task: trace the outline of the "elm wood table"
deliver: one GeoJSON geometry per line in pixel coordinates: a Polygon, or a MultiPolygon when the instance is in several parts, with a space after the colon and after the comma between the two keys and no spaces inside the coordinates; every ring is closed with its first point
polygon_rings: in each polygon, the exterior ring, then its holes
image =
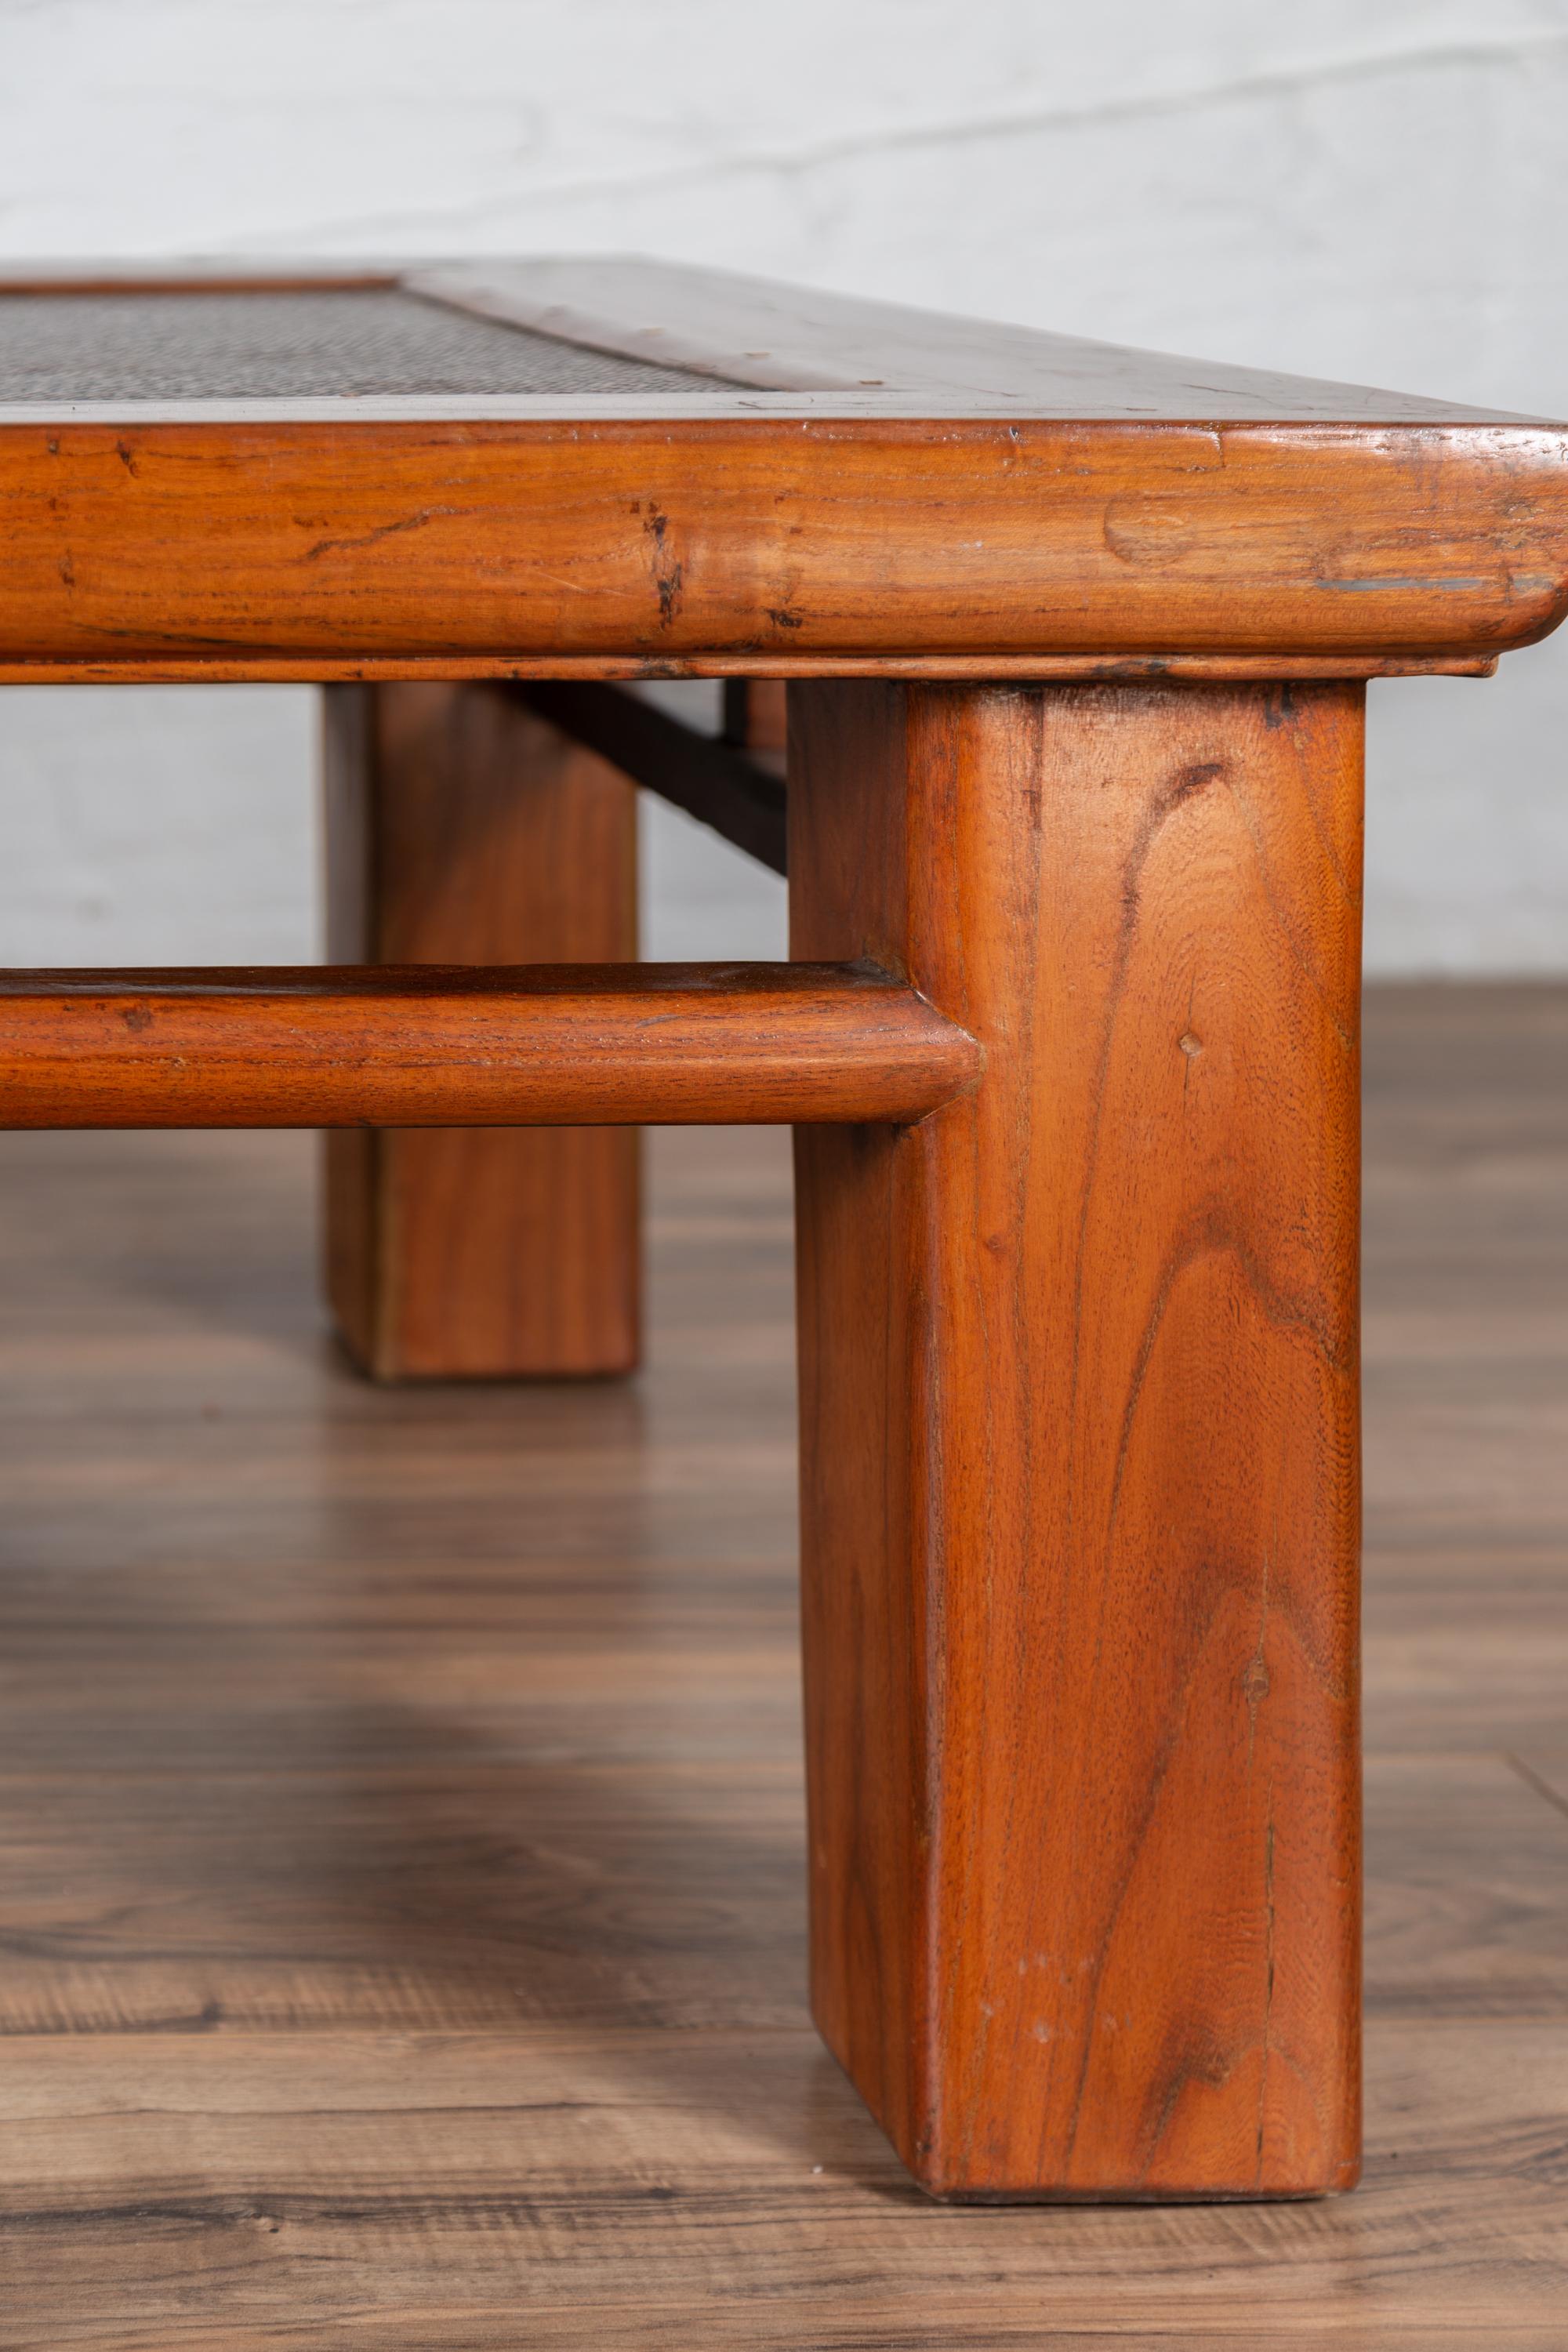
{"type": "Polygon", "coordinates": [[[1568,430],[1400,396],[1191,363],[640,264],[561,261],[310,280],[15,281],[0,296],[0,675],[9,679],[311,679],[331,683],[334,926],[344,966],[301,972],[13,974],[0,986],[0,1059],[10,1125],[342,1124],[329,1209],[336,1302],[350,1341],[376,1371],[620,1370],[636,1357],[636,1121],[768,1118],[797,1123],[805,1665],[814,2000],[825,2035],[921,2182],[949,2197],[1293,2197],[1348,2186],[1358,2158],[1357,1037],[1362,710],[1369,675],[1469,670],[1550,629],[1568,600],[1568,430]],[[775,705],[732,696],[729,744],[694,739],[605,681],[696,676],[789,682],[788,837],[794,964],[659,968],[633,963],[631,776],[658,784],[776,864],[784,848],[775,705]]]}

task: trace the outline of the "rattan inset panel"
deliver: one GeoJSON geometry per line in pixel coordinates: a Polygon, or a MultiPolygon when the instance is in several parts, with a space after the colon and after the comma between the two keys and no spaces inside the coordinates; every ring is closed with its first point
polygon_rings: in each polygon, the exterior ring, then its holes
{"type": "Polygon", "coordinates": [[[298,291],[0,295],[0,402],[296,398],[345,395],[619,395],[714,391],[715,377],[599,352],[459,311],[389,288],[298,291]]]}

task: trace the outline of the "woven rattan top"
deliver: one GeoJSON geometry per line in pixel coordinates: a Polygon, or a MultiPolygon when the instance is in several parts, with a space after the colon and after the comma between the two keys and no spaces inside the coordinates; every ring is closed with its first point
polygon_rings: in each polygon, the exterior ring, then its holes
{"type": "Polygon", "coordinates": [[[334,397],[345,395],[629,394],[714,390],[713,377],[595,350],[426,300],[391,288],[255,292],[0,294],[0,402],[334,397]]]}

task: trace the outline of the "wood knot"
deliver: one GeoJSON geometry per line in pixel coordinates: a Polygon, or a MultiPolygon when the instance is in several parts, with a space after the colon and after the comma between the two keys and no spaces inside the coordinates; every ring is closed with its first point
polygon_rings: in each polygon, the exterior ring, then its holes
{"type": "Polygon", "coordinates": [[[1178,1041],[1180,1050],[1189,1057],[1196,1057],[1204,1051],[1201,1040],[1190,1031],[1184,1034],[1178,1041]]]}

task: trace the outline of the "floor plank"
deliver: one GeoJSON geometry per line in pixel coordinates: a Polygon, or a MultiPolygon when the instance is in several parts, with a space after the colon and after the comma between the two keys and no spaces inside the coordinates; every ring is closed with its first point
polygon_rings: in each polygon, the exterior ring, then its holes
{"type": "Polygon", "coordinates": [[[375,1391],[353,1379],[321,1330],[310,1268],[311,1151],[291,1137],[5,1137],[0,1150],[0,2344],[144,2352],[534,2347],[1268,2347],[1557,2352],[1568,2316],[1568,988],[1378,990],[1368,1010],[1367,1317],[1368,2179],[1347,2200],[1277,2208],[943,2211],[919,2199],[811,2032],[804,2010],[788,1199],[781,1138],[744,1133],[656,1139],[651,1369],[633,1384],[375,1391]]]}

